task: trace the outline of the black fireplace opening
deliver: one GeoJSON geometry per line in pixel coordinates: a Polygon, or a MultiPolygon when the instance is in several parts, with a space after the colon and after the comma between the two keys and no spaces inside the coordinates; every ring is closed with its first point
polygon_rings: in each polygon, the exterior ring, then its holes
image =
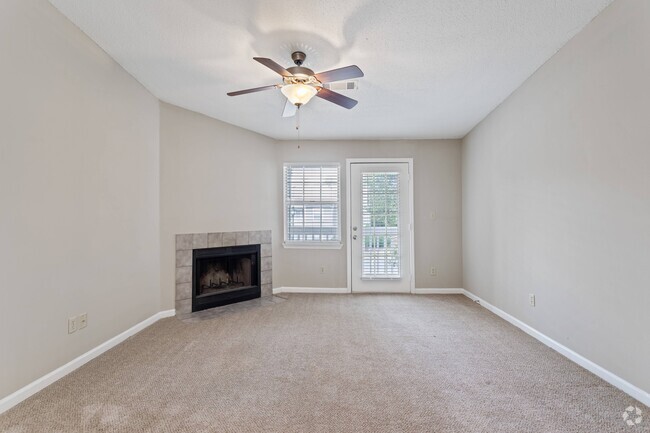
{"type": "Polygon", "coordinates": [[[260,245],[245,245],[214,248],[198,249],[193,250],[192,303],[192,312],[210,308],[261,297],[261,284],[260,245]]]}

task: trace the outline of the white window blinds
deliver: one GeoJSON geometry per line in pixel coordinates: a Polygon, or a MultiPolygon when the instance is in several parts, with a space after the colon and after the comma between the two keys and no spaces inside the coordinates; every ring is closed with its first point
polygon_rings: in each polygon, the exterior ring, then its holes
{"type": "Polygon", "coordinates": [[[399,172],[363,172],[362,177],[362,235],[363,239],[362,256],[362,279],[381,279],[400,278],[400,249],[399,180],[399,172]]]}
{"type": "Polygon", "coordinates": [[[339,190],[340,170],[339,164],[304,164],[286,163],[284,167],[284,196],[285,218],[285,244],[329,244],[340,243],[340,194],[339,190]]]}

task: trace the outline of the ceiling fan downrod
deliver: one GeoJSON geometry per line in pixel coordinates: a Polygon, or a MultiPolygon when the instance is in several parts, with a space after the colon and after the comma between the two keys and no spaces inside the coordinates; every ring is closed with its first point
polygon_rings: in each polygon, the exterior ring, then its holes
{"type": "Polygon", "coordinates": [[[296,51],[291,54],[291,57],[294,63],[299,67],[303,64],[306,58],[306,54],[300,51],[296,51]]]}

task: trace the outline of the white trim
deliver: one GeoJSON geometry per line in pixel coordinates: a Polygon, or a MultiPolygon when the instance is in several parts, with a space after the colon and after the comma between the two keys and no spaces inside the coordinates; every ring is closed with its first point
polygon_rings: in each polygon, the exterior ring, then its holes
{"type": "Polygon", "coordinates": [[[383,289],[361,290],[357,290],[352,293],[357,294],[413,294],[410,290],[410,288],[407,288],[400,291],[399,290],[387,289],[383,289]]]}
{"type": "MultiPolygon", "coordinates": [[[[273,294],[290,293],[312,293],[335,294],[351,293],[348,288],[330,288],[308,287],[278,287],[273,289],[273,294]]],[[[357,293],[397,293],[395,294],[404,293],[411,293],[419,295],[451,294],[466,294],[463,288],[417,288],[412,292],[354,292],[357,293]]]]}
{"type": "Polygon", "coordinates": [[[465,294],[464,289],[460,288],[415,288],[413,293],[418,295],[439,294],[465,294]]]}
{"type": "Polygon", "coordinates": [[[413,293],[415,289],[415,238],[414,233],[415,227],[414,216],[415,212],[414,205],[414,169],[413,158],[407,158],[408,165],[409,185],[409,204],[410,222],[409,220],[410,228],[410,289],[413,293]]]}
{"type": "Polygon", "coordinates": [[[650,393],[639,388],[586,358],[521,321],[500,309],[490,304],[467,290],[463,290],[463,294],[467,297],[503,319],[510,323],[557,352],[619,389],[646,405],[650,407],[650,393]]]}
{"type": "Polygon", "coordinates": [[[174,309],[159,312],[94,348],[60,367],[34,381],[0,400],[0,414],[8,410],[38,392],[77,369],[98,356],[163,318],[172,317],[176,314],[174,309]]]}
{"type": "Polygon", "coordinates": [[[340,249],[344,246],[342,242],[323,242],[319,243],[299,242],[294,241],[290,242],[282,242],[283,248],[290,249],[340,249]]]}
{"type": "Polygon", "coordinates": [[[345,218],[347,240],[346,244],[347,282],[347,289],[351,294],[352,282],[352,277],[351,264],[352,260],[351,251],[350,231],[351,211],[351,187],[350,183],[351,173],[351,159],[346,159],[346,176],[344,180],[346,195],[346,220],[345,218]]]}
{"type": "Polygon", "coordinates": [[[273,294],[290,293],[309,293],[332,294],[347,294],[351,291],[347,288],[329,288],[307,287],[278,287],[273,289],[273,294]]]}
{"type": "Polygon", "coordinates": [[[415,293],[415,250],[414,231],[415,227],[414,220],[414,181],[413,158],[348,158],[346,161],[346,176],[345,180],[346,192],[346,218],[345,222],[348,239],[346,243],[347,247],[347,283],[348,291],[351,292],[352,284],[352,264],[351,243],[349,238],[351,237],[350,222],[352,217],[351,212],[351,184],[350,180],[351,174],[351,165],[363,163],[373,164],[390,163],[408,163],[409,189],[409,210],[410,218],[409,222],[410,232],[410,258],[409,269],[410,273],[409,290],[410,293],[415,293]]]}

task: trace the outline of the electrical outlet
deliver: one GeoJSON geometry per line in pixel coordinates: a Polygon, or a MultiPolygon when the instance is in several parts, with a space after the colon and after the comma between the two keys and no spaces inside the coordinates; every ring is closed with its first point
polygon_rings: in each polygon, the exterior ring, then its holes
{"type": "Polygon", "coordinates": [[[78,328],[81,329],[85,328],[87,325],[87,313],[82,313],[82,314],[78,316],[78,328]]]}
{"type": "Polygon", "coordinates": [[[76,332],[77,328],[77,317],[75,316],[68,318],[68,333],[70,334],[76,332]]]}
{"type": "Polygon", "coordinates": [[[436,268],[433,266],[431,266],[430,271],[430,275],[433,276],[437,276],[437,268],[436,268]]]}
{"type": "Polygon", "coordinates": [[[326,272],[326,268],[323,266],[321,266],[320,269],[320,273],[323,274],[326,272]]]}
{"type": "Polygon", "coordinates": [[[529,294],[529,303],[531,307],[535,307],[536,302],[535,301],[535,295],[533,294],[529,294]]]}

